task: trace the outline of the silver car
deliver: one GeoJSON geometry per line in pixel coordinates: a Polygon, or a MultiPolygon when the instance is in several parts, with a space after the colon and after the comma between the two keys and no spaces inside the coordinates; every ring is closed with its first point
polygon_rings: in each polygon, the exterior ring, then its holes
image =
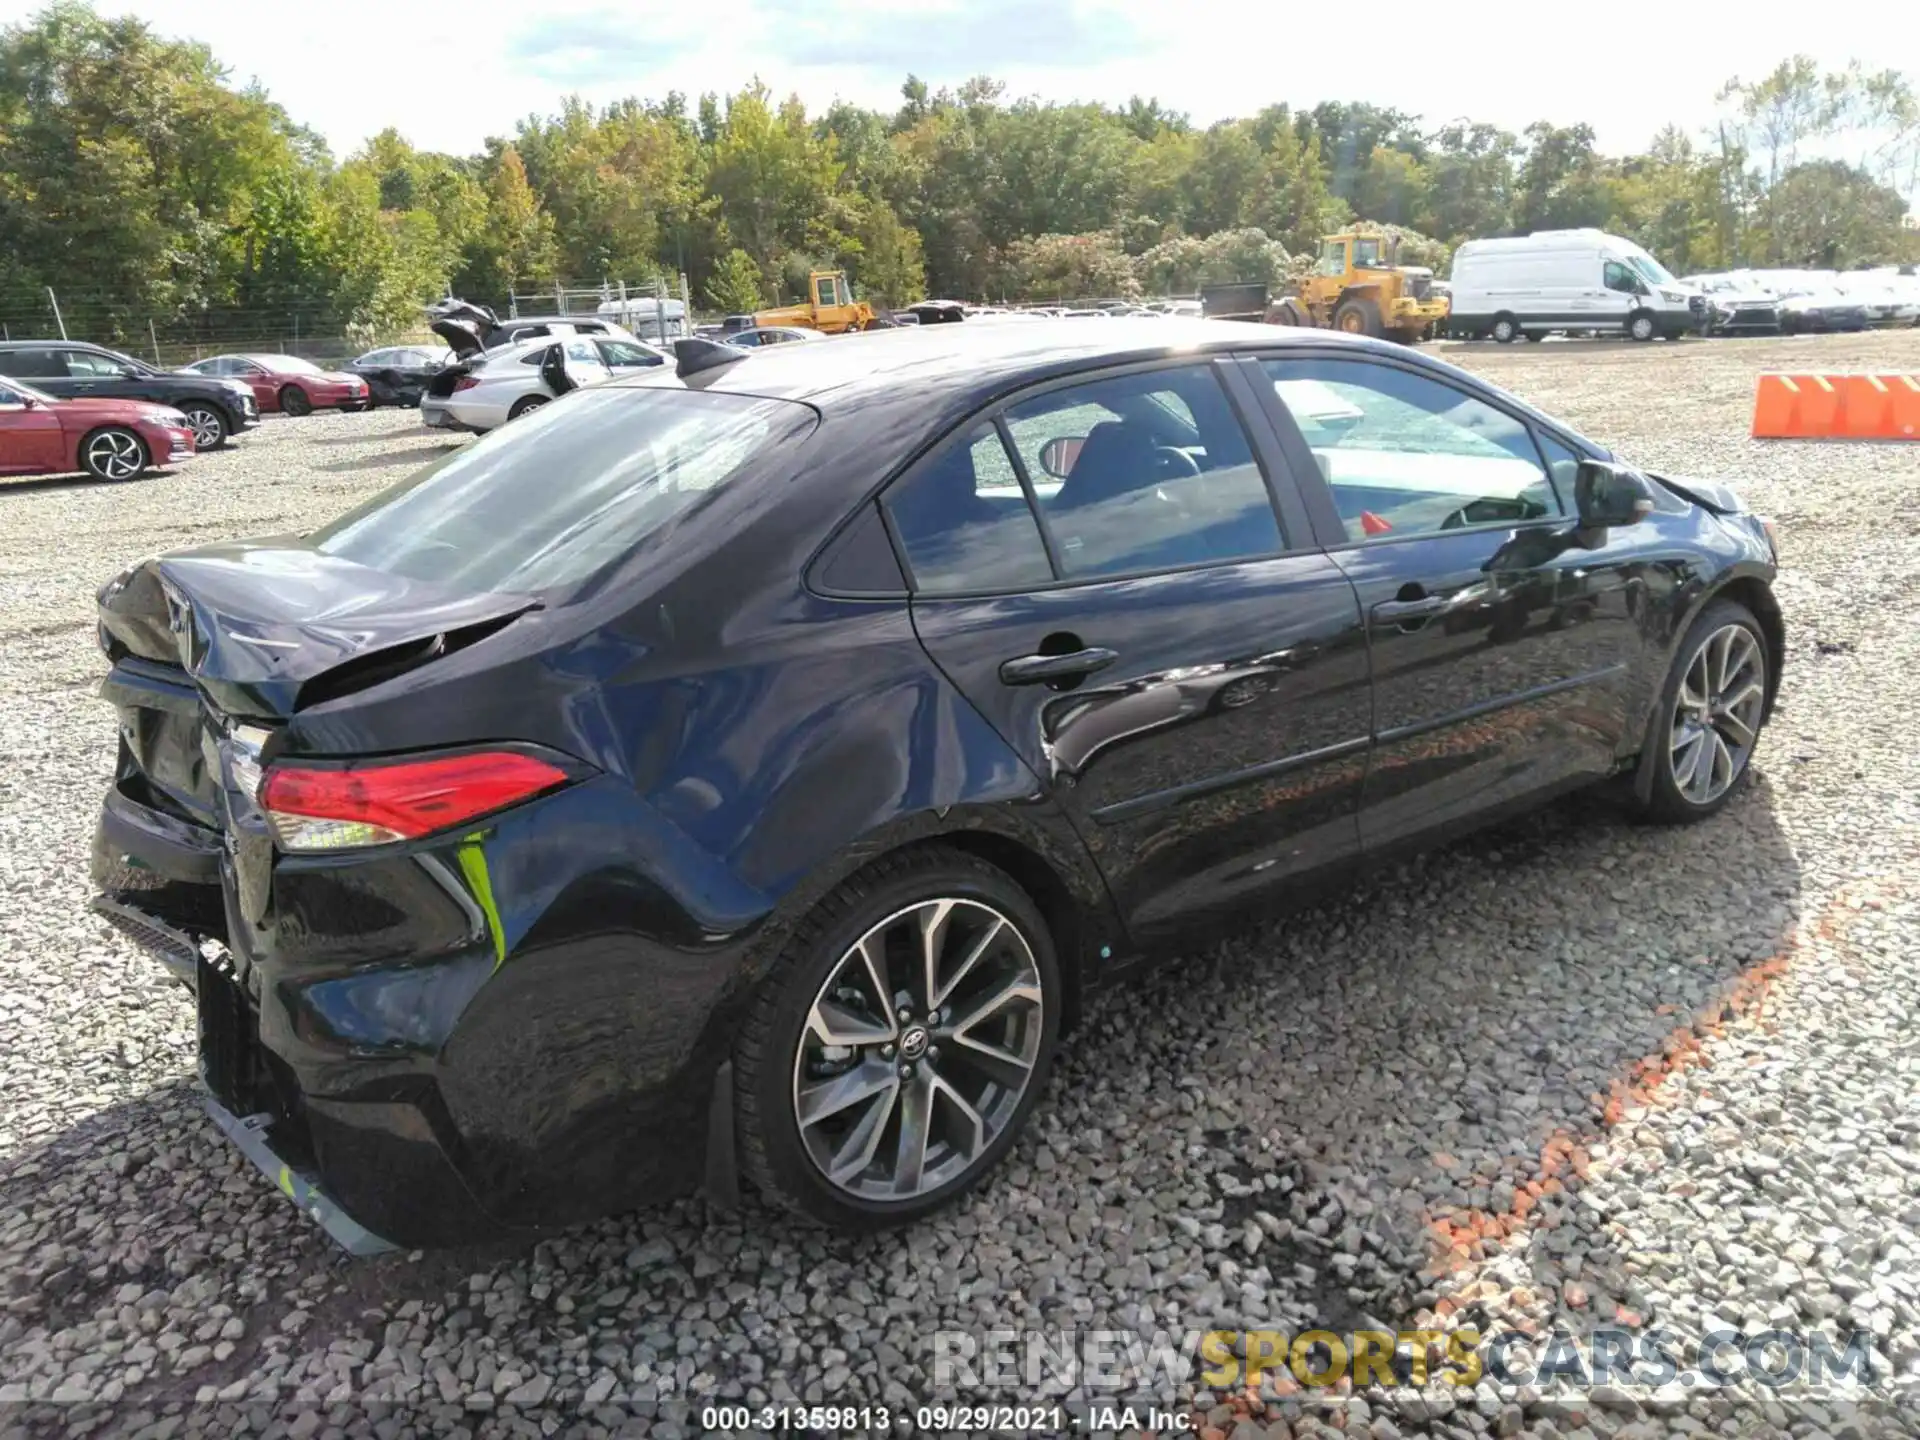
{"type": "Polygon", "coordinates": [[[669,362],[665,353],[637,339],[606,336],[548,336],[493,350],[443,370],[431,380],[419,406],[426,427],[485,433],[573,389],[603,381],[611,375],[663,365],[669,362]]]}

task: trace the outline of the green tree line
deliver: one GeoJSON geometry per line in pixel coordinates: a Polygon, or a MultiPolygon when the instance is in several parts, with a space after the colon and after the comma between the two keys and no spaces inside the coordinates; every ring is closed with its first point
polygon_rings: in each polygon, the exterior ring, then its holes
{"type": "Polygon", "coordinates": [[[863,294],[887,304],[933,295],[1017,299],[1185,292],[1211,280],[1285,279],[1324,233],[1355,222],[1400,233],[1403,257],[1440,266],[1468,238],[1590,224],[1635,238],[1678,272],[1752,265],[1839,267],[1920,260],[1907,198],[1920,192],[1920,106],[1907,76],[1852,67],[1829,74],[1803,56],[1720,92],[1721,121],[1700,136],[1669,127],[1640,155],[1604,155],[1588,125],[1533,124],[1520,133],[1462,119],[1439,124],[1372,103],[1272,104],[1255,115],[1203,127],[1147,98],[1113,106],[1016,99],[987,77],[938,91],[909,76],[891,113],[840,102],[817,113],[755,81],[736,93],[590,105],[574,97],[466,156],[422,151],[389,129],[343,160],[260,89],[235,87],[211,49],[66,0],[0,33],[0,318],[44,324],[44,287],[72,296],[91,334],[137,338],[155,318],[173,333],[198,323],[374,337],[417,325],[421,304],[449,292],[491,303],[554,285],[689,275],[697,300],[729,312],[797,297],[810,267],[846,268],[863,294]]]}

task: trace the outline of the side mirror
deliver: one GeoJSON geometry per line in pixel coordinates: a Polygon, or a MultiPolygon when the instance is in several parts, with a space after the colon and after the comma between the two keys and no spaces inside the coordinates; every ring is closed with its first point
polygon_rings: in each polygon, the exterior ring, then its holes
{"type": "Polygon", "coordinates": [[[1653,497],[1646,480],[1634,471],[1609,462],[1582,460],[1577,467],[1575,482],[1576,507],[1580,529],[1599,530],[1635,524],[1645,519],[1654,509],[1653,497]]]}
{"type": "Polygon", "coordinates": [[[1040,453],[1040,465],[1047,474],[1058,479],[1066,479],[1077,460],[1085,437],[1056,437],[1046,442],[1040,453]]]}

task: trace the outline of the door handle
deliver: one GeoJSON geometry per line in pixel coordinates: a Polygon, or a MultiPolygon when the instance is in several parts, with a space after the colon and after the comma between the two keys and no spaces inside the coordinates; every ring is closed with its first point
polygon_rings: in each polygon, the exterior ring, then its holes
{"type": "Polygon", "coordinates": [[[1388,623],[1399,623],[1427,618],[1445,611],[1450,603],[1448,597],[1439,595],[1429,595],[1420,598],[1403,600],[1390,600],[1377,603],[1371,612],[1378,620],[1388,623]]]}
{"type": "Polygon", "coordinates": [[[1012,686],[1050,683],[1058,680],[1078,678],[1095,673],[1110,666],[1119,658],[1117,652],[1103,647],[1090,647],[1059,655],[1034,654],[1005,660],[998,669],[1002,683],[1012,686]]]}

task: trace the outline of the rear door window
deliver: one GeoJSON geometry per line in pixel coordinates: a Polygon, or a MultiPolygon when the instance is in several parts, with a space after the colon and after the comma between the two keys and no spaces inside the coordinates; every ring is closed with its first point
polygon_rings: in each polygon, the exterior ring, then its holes
{"type": "Polygon", "coordinates": [[[649,535],[711,497],[771,447],[797,443],[815,427],[813,410],[797,403],[716,392],[601,387],[577,392],[565,404],[536,410],[370,500],[309,537],[318,550],[381,570],[466,591],[535,592],[576,582],[623,557],[649,535]]]}
{"type": "Polygon", "coordinates": [[[1211,366],[1199,364],[1087,382],[1051,391],[1009,407],[1006,418],[1067,578],[1106,576],[1277,555],[1287,547],[1266,484],[1246,434],[1211,366]]]}
{"type": "Polygon", "coordinates": [[[927,594],[1020,590],[1048,585],[1054,578],[1042,536],[1011,460],[993,425],[981,425],[965,433],[930,463],[891,489],[886,500],[887,512],[909,562],[916,591],[927,594]]]}
{"type": "Polygon", "coordinates": [[[66,378],[68,373],[61,353],[51,347],[0,352],[0,372],[24,379],[66,378]]]}

